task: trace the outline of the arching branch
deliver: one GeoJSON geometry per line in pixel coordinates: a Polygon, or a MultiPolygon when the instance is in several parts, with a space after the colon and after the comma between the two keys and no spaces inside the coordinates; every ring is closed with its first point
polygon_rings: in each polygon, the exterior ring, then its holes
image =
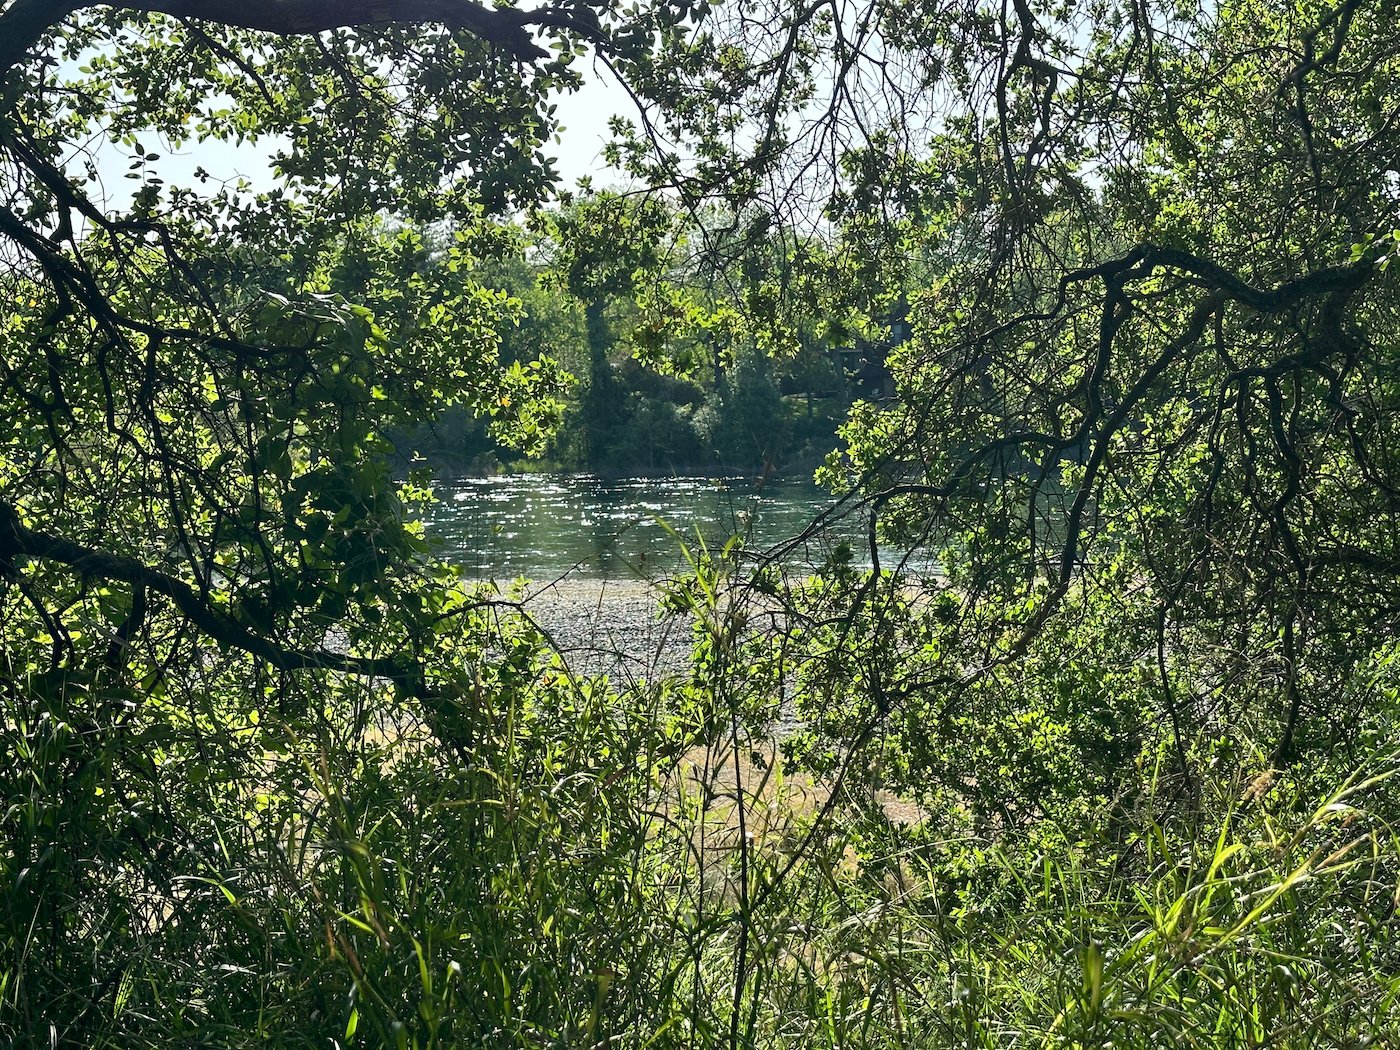
{"type": "MultiPolygon", "coordinates": [[[[599,45],[607,39],[595,20],[551,5],[531,10],[491,7],[468,0],[243,0],[234,4],[223,0],[131,0],[108,5],[116,8],[205,21],[286,36],[313,34],[334,29],[395,24],[437,23],[455,30],[464,30],[506,50],[521,61],[538,62],[551,54],[534,41],[531,29],[556,28],[576,33],[599,45]]],[[[82,0],[17,0],[0,15],[0,76],[19,64],[44,34],[73,13],[95,5],[82,0]]]]}
{"type": "Polygon", "coordinates": [[[0,571],[12,574],[22,560],[35,559],[66,567],[81,575],[128,583],[134,587],[166,597],[200,631],[219,644],[245,652],[283,671],[323,670],[394,682],[419,699],[426,693],[421,669],[412,663],[382,658],[355,657],[321,649],[307,650],[288,648],[265,636],[251,631],[214,608],[191,585],[132,559],[99,551],[62,537],[30,529],[20,519],[13,507],[0,501],[0,571]]]}

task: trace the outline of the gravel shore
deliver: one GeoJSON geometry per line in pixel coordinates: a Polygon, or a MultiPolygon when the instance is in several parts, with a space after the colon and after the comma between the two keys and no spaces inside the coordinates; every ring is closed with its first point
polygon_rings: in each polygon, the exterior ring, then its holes
{"type": "Polygon", "coordinates": [[[524,609],[551,638],[575,672],[604,673],[622,682],[679,671],[685,668],[691,645],[690,625],[683,617],[661,617],[658,607],[659,592],[656,586],[641,580],[610,581],[566,578],[548,585],[534,586],[527,591],[524,609]]]}

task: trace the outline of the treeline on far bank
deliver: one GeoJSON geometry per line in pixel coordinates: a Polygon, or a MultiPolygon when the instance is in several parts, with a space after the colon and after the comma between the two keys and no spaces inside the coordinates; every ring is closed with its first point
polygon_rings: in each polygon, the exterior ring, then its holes
{"type": "MultiPolygon", "coordinates": [[[[486,292],[508,297],[516,306],[516,323],[498,330],[501,363],[544,373],[554,394],[544,443],[523,456],[518,440],[467,407],[446,406],[437,418],[394,436],[401,454],[443,474],[483,474],[521,466],[619,476],[669,474],[810,474],[837,443],[837,428],[857,400],[880,401],[893,390],[885,355],[907,332],[901,305],[886,305],[880,316],[839,324],[796,317],[752,327],[752,277],[756,267],[776,277],[813,264],[810,246],[783,245],[741,229],[732,216],[708,228],[660,203],[590,192],[547,214],[498,228],[498,240],[470,276],[486,292]],[[717,236],[737,241],[728,259],[748,277],[715,269],[712,247],[717,236]]],[[[422,266],[438,265],[443,232],[423,233],[422,266]]]]}

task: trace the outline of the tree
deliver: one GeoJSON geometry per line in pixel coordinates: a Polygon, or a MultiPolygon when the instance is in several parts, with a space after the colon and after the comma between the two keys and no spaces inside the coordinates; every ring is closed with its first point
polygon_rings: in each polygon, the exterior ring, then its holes
{"type": "MultiPolygon", "coordinates": [[[[1183,780],[1252,741],[1268,741],[1250,761],[1281,766],[1356,739],[1370,717],[1365,670],[1391,642],[1371,632],[1397,615],[1395,342],[1397,231],[1395,31],[1389,4],[1095,4],[1073,10],[1018,1],[1004,6],[854,4],[816,12],[777,5],[751,23],[730,23],[732,55],[755,78],[806,84],[796,109],[765,108],[725,162],[766,181],[772,203],[792,208],[794,185],[813,190],[874,283],[899,288],[913,258],[933,262],[933,273],[911,291],[915,338],[893,357],[901,398],[886,410],[858,406],[845,431],[852,452],[827,474],[879,520],[880,533],[940,559],[945,576],[926,585],[937,600],[894,668],[878,632],[849,667],[872,720],[893,718],[906,729],[895,748],[934,761],[930,725],[963,742],[1034,709],[1073,721],[1092,697],[1050,703],[1043,688],[1072,650],[1083,674],[1125,675],[1096,732],[1165,747],[1183,780]],[[1118,625],[1113,647],[1093,650],[1106,616],[1118,625]],[[823,155],[791,148],[824,135],[835,145],[823,155]]],[[[994,795],[1015,789],[992,774],[1010,766],[993,754],[976,774],[994,795]]],[[[904,582],[872,579],[860,597],[891,604],[904,582]]],[[[956,784],[965,774],[954,746],[943,776],[956,784]]],[[[696,130],[717,137],[722,118],[696,130]]]]}
{"type": "MultiPolygon", "coordinates": [[[[577,42],[609,40],[592,8],[561,6],[528,13],[473,5],[145,4],[107,9],[19,2],[0,13],[0,65],[6,88],[0,138],[8,163],[0,224],[9,250],[5,411],[3,522],[0,556],[10,576],[37,565],[77,580],[111,578],[128,596],[110,627],[134,636],[143,617],[128,618],[142,588],[155,588],[216,638],[287,670],[315,666],[388,674],[413,691],[424,689],[405,636],[388,646],[398,655],[364,658],[312,644],[325,629],[298,623],[327,599],[320,587],[302,588],[308,564],[338,567],[352,606],[368,608],[385,598],[383,570],[414,547],[389,479],[377,464],[384,426],[417,422],[441,405],[462,402],[481,412],[530,404],[530,376],[517,370],[514,383],[494,366],[495,330],[510,317],[506,302],[465,280],[443,282],[412,271],[413,238],[385,242],[365,221],[378,210],[469,222],[480,210],[535,199],[553,174],[539,150],[547,136],[546,92],[578,83],[567,63],[577,42]],[[280,136],[279,189],[256,193],[245,186],[165,187],[147,143],[280,136]],[[72,145],[95,135],[130,153],[134,192],[127,214],[109,213],[91,197],[97,167],[72,145]],[[569,43],[552,59],[530,34],[569,43]]],[[[471,249],[463,239],[440,275],[469,264],[471,249]]],[[[55,666],[78,657],[55,649],[55,666]]]]}
{"type": "MultiPolygon", "coordinates": [[[[915,564],[939,560],[946,576],[928,585],[939,611],[891,668],[888,638],[872,630],[845,683],[824,696],[863,695],[870,723],[902,718],[911,754],[937,724],[961,740],[980,733],[972,706],[1008,719],[1034,701],[1017,669],[1064,651],[1074,626],[1116,615],[1125,648],[1099,669],[1150,673],[1152,703],[1141,709],[1125,687],[1103,727],[1167,747],[1184,782],[1214,762],[1210,748],[1265,748],[1249,761],[1283,766],[1354,739],[1367,714],[1365,669],[1384,654],[1369,626],[1395,619],[1396,531],[1393,364],[1397,229],[1395,31],[1388,3],[1102,3],[1067,7],[1018,1],[1006,4],[770,4],[709,19],[704,63],[672,65],[671,76],[711,103],[661,113],[667,135],[696,144],[686,179],[630,141],[634,170],[702,195],[718,185],[777,216],[782,230],[827,228],[847,280],[825,299],[828,316],[859,315],[880,295],[908,294],[916,337],[892,357],[901,397],[889,407],[857,406],[844,432],[851,452],[825,475],[874,518],[870,557],[885,570],[874,537],[906,543],[915,564]]],[[[872,577],[855,592],[860,601],[897,606],[902,580],[872,577]]]]}
{"type": "Polygon", "coordinates": [[[630,296],[636,283],[658,267],[670,216],[661,202],[647,198],[635,201],[612,193],[588,194],[548,219],[555,250],[549,267],[554,281],[583,304],[589,353],[581,413],[585,446],[582,450],[584,462],[601,466],[608,457],[607,449],[615,433],[625,422],[623,392],[613,373],[612,354],[616,337],[607,312],[611,302],[630,296]]]}

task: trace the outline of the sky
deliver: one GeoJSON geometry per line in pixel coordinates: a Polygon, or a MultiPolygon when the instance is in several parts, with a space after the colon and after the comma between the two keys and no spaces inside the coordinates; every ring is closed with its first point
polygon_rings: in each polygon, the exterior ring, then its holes
{"type": "Polygon", "coordinates": [[[604,184],[607,180],[601,151],[609,137],[608,122],[614,115],[633,116],[636,110],[625,90],[599,64],[585,73],[585,85],[576,94],[559,96],[557,115],[564,129],[556,149],[563,186],[570,189],[581,176],[590,175],[604,184]]]}

